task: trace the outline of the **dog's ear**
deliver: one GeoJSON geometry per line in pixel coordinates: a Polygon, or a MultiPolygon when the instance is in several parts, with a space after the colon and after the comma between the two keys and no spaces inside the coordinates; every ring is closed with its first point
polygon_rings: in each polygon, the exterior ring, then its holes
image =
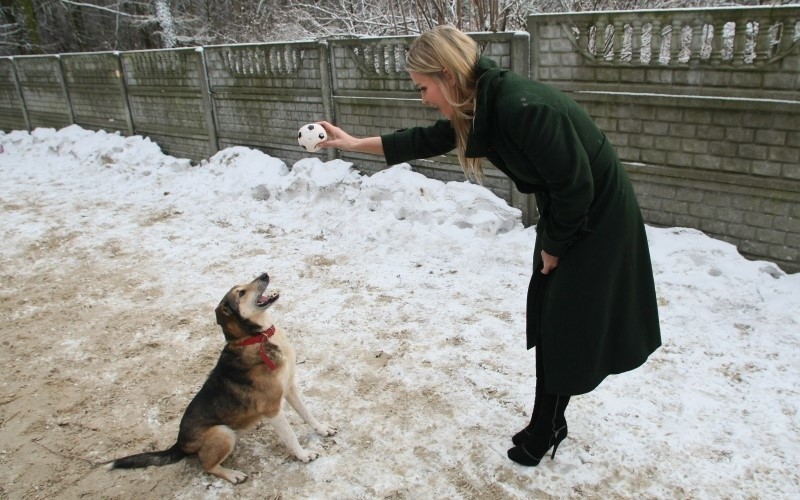
{"type": "Polygon", "coordinates": [[[243,318],[237,307],[231,305],[230,297],[226,296],[219,304],[215,310],[217,323],[221,326],[223,333],[228,341],[236,339],[240,339],[260,334],[261,329],[260,325],[248,319],[243,318]]]}
{"type": "Polygon", "coordinates": [[[231,308],[226,299],[223,299],[218,305],[215,310],[217,324],[224,327],[229,320],[233,313],[231,308]]]}
{"type": "Polygon", "coordinates": [[[233,310],[226,297],[218,304],[215,310],[217,324],[220,325],[227,341],[240,337],[242,335],[236,335],[233,330],[238,326],[238,320],[237,322],[238,313],[233,310]]]}

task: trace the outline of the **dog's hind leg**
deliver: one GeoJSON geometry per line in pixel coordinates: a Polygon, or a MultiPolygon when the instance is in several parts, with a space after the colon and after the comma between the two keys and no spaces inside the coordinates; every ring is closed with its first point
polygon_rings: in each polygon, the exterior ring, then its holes
{"type": "Polygon", "coordinates": [[[247,479],[247,475],[237,470],[226,468],[220,465],[230,454],[233,451],[236,440],[236,436],[234,431],[228,427],[223,425],[219,425],[210,428],[204,432],[201,446],[197,453],[198,457],[206,472],[229,481],[234,484],[238,484],[243,482],[247,479]]]}
{"type": "Polygon", "coordinates": [[[331,436],[336,434],[337,430],[336,428],[330,425],[317,421],[305,405],[299,395],[299,392],[295,384],[291,384],[285,396],[286,399],[295,411],[300,415],[302,419],[318,433],[323,436],[331,436]]]}
{"type": "Polygon", "coordinates": [[[272,426],[285,446],[300,460],[304,462],[309,462],[314,460],[318,457],[317,453],[306,450],[301,446],[294,432],[291,428],[282,411],[279,411],[274,417],[268,417],[268,421],[272,426]]]}

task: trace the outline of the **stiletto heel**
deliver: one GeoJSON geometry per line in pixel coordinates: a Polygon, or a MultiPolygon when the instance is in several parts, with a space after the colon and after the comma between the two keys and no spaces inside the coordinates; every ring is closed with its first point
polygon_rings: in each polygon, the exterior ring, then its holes
{"type": "Polygon", "coordinates": [[[560,441],[553,446],[553,450],[551,456],[551,460],[553,460],[556,453],[557,448],[560,443],[560,441]]]}
{"type": "Polygon", "coordinates": [[[551,460],[553,460],[557,449],[559,445],[567,436],[567,429],[566,424],[565,426],[557,430],[555,435],[553,437],[553,448],[551,456],[551,460]],[[563,435],[562,433],[563,430],[563,435]]]}

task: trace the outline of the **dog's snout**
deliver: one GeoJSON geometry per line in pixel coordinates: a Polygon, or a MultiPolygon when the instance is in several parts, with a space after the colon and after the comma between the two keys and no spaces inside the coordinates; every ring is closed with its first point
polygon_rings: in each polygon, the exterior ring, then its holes
{"type": "Polygon", "coordinates": [[[262,274],[256,279],[263,281],[267,281],[269,280],[269,276],[266,272],[262,274]]]}

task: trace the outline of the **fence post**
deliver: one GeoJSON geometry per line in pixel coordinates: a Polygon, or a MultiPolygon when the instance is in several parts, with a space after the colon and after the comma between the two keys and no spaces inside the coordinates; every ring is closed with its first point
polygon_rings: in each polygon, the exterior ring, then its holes
{"type": "Polygon", "coordinates": [[[67,85],[65,76],[64,71],[63,61],[60,55],[58,53],[55,57],[57,58],[59,71],[58,72],[58,76],[67,104],[68,111],[69,115],[69,120],[71,124],[75,124],[75,120],[73,108],[67,85]]]}
{"type": "Polygon", "coordinates": [[[527,22],[527,30],[529,34],[529,47],[530,51],[529,58],[529,70],[528,77],[533,80],[539,80],[540,48],[540,42],[541,42],[538,22],[534,16],[529,16],[527,22]]]}
{"type": "Polygon", "coordinates": [[[122,95],[125,109],[125,118],[129,136],[133,136],[136,133],[133,120],[131,108],[128,95],[125,75],[122,60],[121,53],[117,51],[114,52],[117,66],[116,73],[119,83],[120,91],[122,95]]]}
{"type": "MultiPolygon", "coordinates": [[[[318,47],[320,70],[322,101],[324,119],[331,123],[335,123],[332,83],[332,62],[330,56],[330,49],[327,40],[318,40],[318,47]]],[[[334,148],[327,148],[327,156],[328,160],[335,160],[338,156],[338,151],[334,148]]]]}
{"type": "Polygon", "coordinates": [[[515,32],[511,42],[511,67],[512,71],[525,77],[530,79],[530,35],[526,32],[515,32]]]}
{"type": "MultiPolygon", "coordinates": [[[[530,35],[526,32],[515,32],[511,41],[511,70],[529,79],[531,72],[531,52],[530,35]]],[[[535,222],[537,213],[534,196],[521,193],[512,185],[511,190],[511,205],[516,208],[522,210],[522,224],[527,227],[531,225],[535,222]]]]}
{"type": "Polygon", "coordinates": [[[15,87],[20,101],[24,120],[28,131],[31,131],[31,125],[24,96],[19,79],[17,69],[16,63],[14,57],[10,57],[15,87]]]}
{"type": "Polygon", "coordinates": [[[219,145],[217,133],[214,106],[209,83],[205,53],[201,46],[195,50],[198,55],[198,72],[200,80],[200,90],[206,118],[210,150],[207,157],[211,157],[219,151],[219,145]]]}

